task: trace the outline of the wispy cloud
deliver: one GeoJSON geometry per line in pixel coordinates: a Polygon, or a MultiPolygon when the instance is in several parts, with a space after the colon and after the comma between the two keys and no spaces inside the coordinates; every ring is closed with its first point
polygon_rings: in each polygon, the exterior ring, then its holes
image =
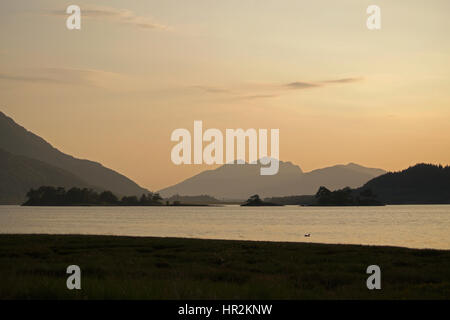
{"type": "Polygon", "coordinates": [[[313,88],[322,87],[333,84],[346,84],[350,83],[359,82],[363,80],[363,78],[359,77],[357,78],[346,78],[336,79],[326,80],[315,82],[294,82],[288,83],[284,85],[285,88],[296,89],[308,89],[313,88]]]}
{"type": "Polygon", "coordinates": [[[257,94],[255,95],[247,95],[235,97],[235,100],[255,100],[260,99],[275,98],[279,96],[278,94],[257,94]]]}
{"type": "Polygon", "coordinates": [[[289,91],[302,90],[308,90],[316,88],[320,88],[336,84],[348,84],[358,82],[363,80],[363,78],[341,78],[339,79],[334,79],[311,82],[313,81],[296,81],[283,84],[269,83],[246,85],[241,85],[230,88],[201,85],[192,86],[189,88],[194,88],[197,90],[202,90],[205,94],[219,95],[226,98],[234,100],[250,100],[270,98],[276,98],[289,91]]]}
{"type": "Polygon", "coordinates": [[[40,82],[54,82],[52,83],[58,82],[54,79],[44,77],[40,77],[24,75],[17,75],[4,73],[0,73],[0,80],[14,81],[29,82],[33,82],[37,83],[40,82]]]}
{"type": "Polygon", "coordinates": [[[357,78],[346,78],[330,80],[321,81],[321,83],[326,84],[331,84],[336,83],[334,84],[343,83],[350,83],[363,81],[363,78],[361,77],[357,78]]]}
{"type": "Polygon", "coordinates": [[[285,88],[296,89],[307,89],[316,87],[320,86],[320,85],[312,83],[304,82],[292,82],[284,85],[285,88]]]}
{"type": "Polygon", "coordinates": [[[93,69],[54,68],[41,68],[37,69],[33,69],[22,73],[0,73],[0,80],[8,81],[29,82],[27,83],[45,84],[76,85],[91,86],[101,88],[106,88],[111,86],[116,81],[120,82],[122,75],[116,73],[93,69]]]}
{"type": "MultiPolygon", "coordinates": [[[[82,18],[86,18],[95,20],[113,22],[140,28],[147,29],[151,29],[168,30],[171,28],[169,26],[159,23],[150,18],[151,17],[141,16],[130,10],[103,6],[96,6],[89,5],[85,6],[81,6],[81,12],[82,18]]],[[[57,10],[53,10],[44,14],[55,16],[67,16],[66,11],[57,10]]]]}

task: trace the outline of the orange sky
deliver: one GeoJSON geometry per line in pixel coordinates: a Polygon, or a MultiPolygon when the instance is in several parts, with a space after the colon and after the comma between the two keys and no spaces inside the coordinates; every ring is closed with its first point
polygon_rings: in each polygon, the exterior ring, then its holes
{"type": "Polygon", "coordinates": [[[18,1],[0,3],[0,110],[66,153],[100,162],[128,176],[143,186],[155,191],[210,167],[204,166],[174,166],[169,158],[174,143],[170,141],[170,133],[177,128],[192,129],[194,120],[202,120],[205,128],[276,128],[280,129],[280,160],[293,161],[306,171],[329,165],[352,162],[392,170],[401,169],[418,162],[450,163],[450,43],[448,39],[450,2],[445,0],[424,1],[414,0],[387,1],[333,0],[307,1],[289,0],[212,2],[207,0],[179,1],[88,1],[76,3],[82,8],[82,28],[79,32],[66,30],[63,2],[54,0],[18,1]],[[382,30],[368,31],[365,24],[367,6],[376,2],[382,8],[382,30]]]}

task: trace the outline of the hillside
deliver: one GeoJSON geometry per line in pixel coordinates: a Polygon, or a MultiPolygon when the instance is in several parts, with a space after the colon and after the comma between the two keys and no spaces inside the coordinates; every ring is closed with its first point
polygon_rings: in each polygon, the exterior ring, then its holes
{"type": "Polygon", "coordinates": [[[90,187],[88,184],[71,173],[38,160],[33,159],[22,156],[17,156],[0,149],[0,204],[18,204],[24,202],[26,193],[32,188],[36,188],[40,186],[47,185],[66,187],[90,187]]]}
{"type": "Polygon", "coordinates": [[[14,155],[19,155],[38,160],[71,173],[89,185],[96,186],[103,189],[111,191],[119,195],[139,195],[149,191],[142,188],[128,178],[110,169],[103,166],[99,163],[87,160],[78,159],[69,155],[63,153],[38,136],[22,127],[16,123],[10,118],[0,112],[0,148],[14,155]]]}
{"type": "Polygon", "coordinates": [[[173,186],[158,191],[164,197],[169,197],[176,194],[183,195],[192,195],[207,194],[219,199],[246,199],[256,193],[262,198],[295,195],[310,195],[315,194],[319,187],[324,185],[332,189],[338,189],[348,186],[354,188],[359,187],[371,179],[384,173],[384,170],[368,168],[353,164],[335,166],[304,173],[300,167],[289,162],[280,161],[280,166],[278,174],[271,176],[260,176],[260,165],[242,164],[244,165],[228,164],[224,165],[214,170],[208,170],[200,173],[173,186]]]}
{"type": "Polygon", "coordinates": [[[450,166],[446,167],[428,164],[419,164],[399,172],[390,172],[371,180],[361,188],[366,189],[370,188],[380,199],[389,204],[446,204],[450,203],[450,166]]]}

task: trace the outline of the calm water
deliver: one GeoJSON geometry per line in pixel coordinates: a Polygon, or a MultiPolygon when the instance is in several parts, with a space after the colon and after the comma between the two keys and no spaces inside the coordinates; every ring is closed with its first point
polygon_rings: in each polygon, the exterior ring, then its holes
{"type": "Polygon", "coordinates": [[[296,206],[243,208],[238,206],[208,207],[46,207],[0,206],[0,233],[91,234],[203,238],[249,240],[285,241],[382,245],[390,245],[419,248],[429,248],[450,249],[450,205],[416,205],[410,206],[364,207],[300,207],[296,206]],[[311,233],[310,239],[303,236],[307,233],[311,233]]]}

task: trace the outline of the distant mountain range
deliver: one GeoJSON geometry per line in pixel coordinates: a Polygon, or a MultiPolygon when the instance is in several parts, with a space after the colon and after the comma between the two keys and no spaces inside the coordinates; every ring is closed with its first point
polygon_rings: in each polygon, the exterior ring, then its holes
{"type": "Polygon", "coordinates": [[[63,153],[52,146],[42,138],[26,130],[0,111],[0,203],[19,203],[25,199],[25,193],[32,187],[37,187],[43,185],[59,186],[68,188],[73,187],[88,187],[100,190],[110,190],[118,195],[140,195],[149,191],[141,187],[128,178],[93,161],[79,159],[63,153]]]}
{"type": "Polygon", "coordinates": [[[260,176],[260,164],[226,164],[216,169],[202,172],[173,186],[160,190],[160,194],[164,197],[170,197],[174,195],[192,196],[206,194],[219,199],[238,200],[246,199],[252,195],[257,194],[262,198],[267,197],[298,195],[308,195],[315,194],[320,186],[325,186],[333,190],[348,186],[352,188],[360,187],[373,178],[386,173],[386,171],[379,169],[368,168],[352,163],[345,165],[337,165],[304,173],[300,167],[289,162],[280,161],[280,166],[278,174],[271,176],[260,176]]]}
{"type": "MultiPolygon", "coordinates": [[[[349,187],[355,189],[370,189],[379,199],[388,204],[450,203],[450,167],[446,167],[427,164],[419,164],[402,171],[386,173],[384,170],[364,167],[353,163],[328,167],[304,173],[300,167],[290,162],[280,162],[278,175],[268,176],[260,176],[260,164],[226,164],[214,170],[207,170],[175,185],[159,191],[162,196],[178,202],[204,202],[212,203],[224,200],[244,200],[257,193],[262,198],[273,197],[273,201],[285,204],[310,202],[312,198],[304,195],[314,195],[321,186],[334,190],[349,187]]],[[[138,196],[150,192],[128,178],[95,162],[75,158],[56,149],[43,139],[28,131],[0,112],[0,204],[18,204],[23,202],[29,189],[43,186],[92,188],[97,191],[109,190],[119,196],[138,196]]]]}
{"type": "MultiPolygon", "coordinates": [[[[368,205],[391,204],[450,204],[450,166],[427,164],[422,163],[397,172],[390,172],[372,179],[361,187],[351,190],[347,188],[331,192],[329,199],[331,203],[321,205],[368,205]],[[342,197],[348,200],[342,202],[342,197]]],[[[327,191],[321,187],[317,194],[313,195],[301,195],[278,197],[271,197],[264,200],[266,201],[286,205],[317,205],[320,199],[327,200],[327,191]]]]}

